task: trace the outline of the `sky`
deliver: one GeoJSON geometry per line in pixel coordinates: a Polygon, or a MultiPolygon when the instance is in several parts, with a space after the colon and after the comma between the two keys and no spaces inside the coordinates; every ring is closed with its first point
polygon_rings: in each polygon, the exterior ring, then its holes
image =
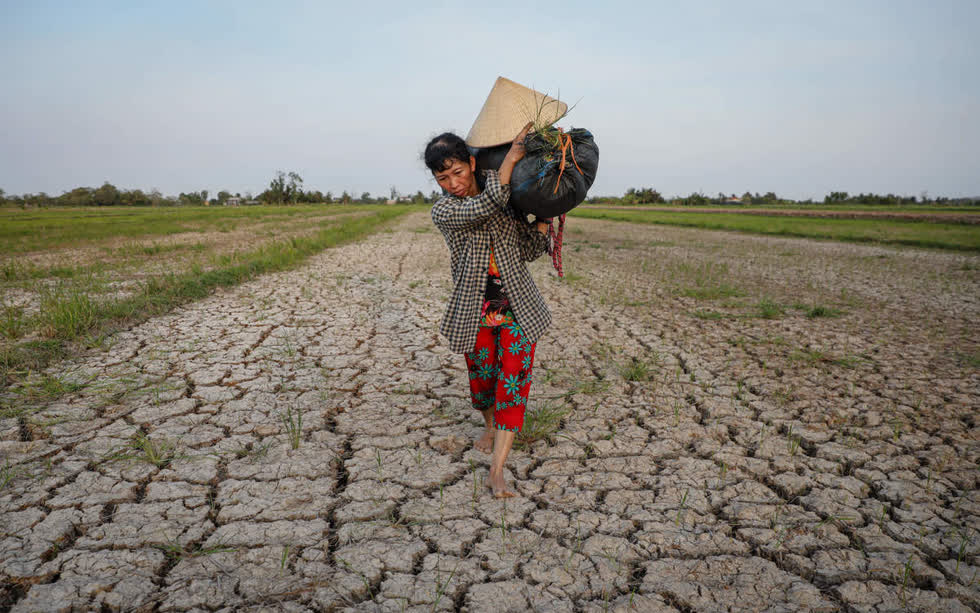
{"type": "Polygon", "coordinates": [[[576,104],[559,126],[591,129],[601,152],[598,175],[589,195],[620,195],[629,187],[651,187],[666,195],[772,192],[784,197],[821,199],[830,190],[958,197],[980,196],[980,1],[675,2],[389,2],[109,1],[63,2],[0,0],[0,187],[10,194],[65,191],[110,182],[121,188],[159,189],[167,195],[200,190],[260,193],[278,170],[299,172],[307,189],[361,194],[430,192],[438,187],[420,158],[428,139],[447,130],[465,136],[498,75],[576,104]]]}

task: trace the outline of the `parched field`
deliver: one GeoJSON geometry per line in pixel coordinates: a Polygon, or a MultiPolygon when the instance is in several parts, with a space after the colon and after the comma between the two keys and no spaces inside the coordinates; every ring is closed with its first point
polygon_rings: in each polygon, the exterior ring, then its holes
{"type": "MultiPolygon", "coordinates": [[[[78,348],[98,346],[108,334],[209,294],[215,288],[233,286],[261,274],[288,269],[328,247],[361,238],[408,211],[412,206],[318,206],[269,206],[238,208],[175,207],[171,208],[116,207],[111,210],[92,208],[63,208],[32,210],[0,209],[0,391],[78,348]]],[[[47,381],[39,386],[53,392],[62,389],[56,381],[47,381]]],[[[10,410],[0,397],[0,416],[10,410]]]]}
{"type": "Polygon", "coordinates": [[[935,207],[874,207],[830,206],[825,208],[818,206],[778,206],[760,207],[748,206],[706,207],[702,206],[692,207],[638,205],[622,206],[600,204],[584,206],[581,210],[598,209],[692,213],[719,213],[769,216],[812,217],[838,219],[864,219],[943,223],[980,224],[980,211],[975,207],[961,207],[946,209],[935,207]]]}
{"type": "Polygon", "coordinates": [[[812,240],[570,217],[565,251],[566,280],[558,281],[545,257],[531,265],[556,322],[538,345],[527,436],[507,464],[519,498],[495,501],[485,485],[489,458],[471,448],[483,421],[469,405],[464,364],[435,333],[449,291],[448,252],[426,213],[417,211],[361,241],[327,249],[293,270],[265,274],[114,334],[100,347],[49,366],[45,380],[62,382],[64,395],[45,397],[0,420],[0,606],[16,611],[79,609],[182,611],[196,610],[503,611],[968,611],[980,609],[980,334],[980,254],[812,240]]]}
{"type": "Polygon", "coordinates": [[[980,221],[980,215],[961,214],[945,220],[937,213],[928,215],[890,211],[801,211],[797,209],[736,210],[691,208],[685,209],[666,209],[650,207],[581,207],[572,212],[571,216],[718,230],[730,230],[778,236],[788,236],[881,244],[890,244],[980,252],[980,229],[974,221],[980,221]]]}

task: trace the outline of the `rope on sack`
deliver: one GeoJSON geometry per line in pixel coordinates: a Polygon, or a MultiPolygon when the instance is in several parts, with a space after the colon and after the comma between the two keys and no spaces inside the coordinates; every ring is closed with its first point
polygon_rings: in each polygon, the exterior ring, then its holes
{"type": "Polygon", "coordinates": [[[559,225],[557,233],[555,232],[553,219],[549,222],[548,239],[548,253],[551,255],[554,268],[558,273],[559,278],[563,278],[563,272],[561,251],[563,240],[563,234],[566,215],[562,214],[559,218],[559,225]]]}

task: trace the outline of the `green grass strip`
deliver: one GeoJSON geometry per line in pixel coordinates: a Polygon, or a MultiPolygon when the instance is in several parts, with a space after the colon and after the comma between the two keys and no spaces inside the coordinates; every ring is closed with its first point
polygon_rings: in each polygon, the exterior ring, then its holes
{"type": "Polygon", "coordinates": [[[51,361],[69,355],[69,342],[87,336],[97,337],[167,312],[180,305],[206,297],[216,288],[234,286],[265,273],[280,271],[295,267],[310,256],[327,248],[359,240],[381,229],[384,224],[420,207],[407,205],[381,207],[367,215],[342,219],[309,237],[293,238],[263,246],[251,252],[225,256],[223,266],[206,271],[198,269],[154,277],[147,281],[136,294],[116,301],[98,302],[77,291],[52,294],[46,300],[38,316],[38,324],[49,340],[17,344],[0,350],[0,389],[4,389],[32,371],[42,369],[51,361]]]}
{"type": "Polygon", "coordinates": [[[330,205],[251,206],[247,207],[89,207],[83,208],[57,207],[49,209],[0,209],[0,253],[7,254],[89,244],[119,238],[137,239],[193,232],[229,231],[252,224],[297,221],[307,217],[333,216],[356,211],[372,211],[382,209],[385,205],[330,205]]]}
{"type": "Polygon", "coordinates": [[[826,239],[850,242],[867,242],[970,251],[980,251],[980,226],[889,220],[836,219],[733,214],[719,213],[579,209],[572,211],[572,216],[585,218],[745,232],[759,234],[826,239]]]}

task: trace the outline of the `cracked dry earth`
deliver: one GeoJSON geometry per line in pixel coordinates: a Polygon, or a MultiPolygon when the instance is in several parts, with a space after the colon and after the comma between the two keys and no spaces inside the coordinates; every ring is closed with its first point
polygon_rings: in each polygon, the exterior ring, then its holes
{"type": "Polygon", "coordinates": [[[508,476],[521,495],[496,501],[484,486],[489,458],[471,448],[483,424],[469,405],[464,363],[435,335],[448,291],[448,253],[425,213],[415,213],[361,243],[328,250],[294,271],[262,277],[116,335],[111,347],[59,364],[51,372],[88,385],[21,418],[0,421],[0,447],[11,479],[0,492],[0,607],[16,611],[80,610],[625,611],[967,611],[980,609],[980,523],[977,341],[979,257],[955,254],[572,219],[565,257],[569,280],[559,283],[543,257],[531,266],[557,322],[538,345],[531,411],[565,412],[557,433],[511,454],[508,476]],[[773,319],[748,316],[762,294],[777,302],[819,302],[843,310],[837,318],[810,318],[790,307],[773,319]],[[723,281],[742,288],[743,297],[712,301],[684,296],[684,287],[713,283],[721,260],[723,281]],[[694,316],[708,307],[725,316],[694,316]]]}

